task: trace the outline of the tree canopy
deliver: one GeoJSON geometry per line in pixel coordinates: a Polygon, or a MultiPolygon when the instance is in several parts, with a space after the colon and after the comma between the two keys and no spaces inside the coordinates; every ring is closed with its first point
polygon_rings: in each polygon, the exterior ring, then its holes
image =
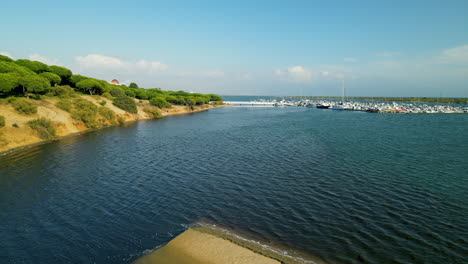
{"type": "Polygon", "coordinates": [[[54,73],[59,76],[63,80],[68,80],[72,75],[72,71],[64,67],[57,66],[55,65],[51,65],[53,66],[49,66],[50,72],[54,73]]]}
{"type": "Polygon", "coordinates": [[[27,68],[31,70],[36,73],[40,73],[50,71],[49,66],[41,62],[37,61],[32,61],[24,59],[20,59],[15,61],[15,63],[19,65],[27,68]]]}
{"type": "Polygon", "coordinates": [[[62,80],[60,76],[54,73],[50,72],[44,72],[40,74],[39,75],[49,80],[51,86],[52,84],[53,86],[61,83],[61,79],[62,80]]]}
{"type": "Polygon", "coordinates": [[[4,61],[11,62],[14,60],[8,57],[9,56],[1,55],[0,53],[0,61],[4,61]]]}
{"type": "Polygon", "coordinates": [[[72,75],[70,78],[70,82],[75,85],[79,82],[86,79],[88,79],[90,78],[85,76],[79,75],[72,75]]]}
{"type": "Polygon", "coordinates": [[[18,82],[21,87],[23,88],[23,92],[26,96],[27,93],[44,93],[48,91],[50,87],[50,85],[49,80],[41,76],[37,75],[27,75],[19,78],[18,82]]]}
{"type": "Polygon", "coordinates": [[[10,92],[20,85],[18,83],[20,76],[14,73],[0,73],[0,93],[6,94],[10,92]]]}
{"type": "Polygon", "coordinates": [[[85,93],[89,93],[90,95],[97,94],[102,94],[104,89],[103,85],[98,81],[94,79],[88,78],[90,79],[86,79],[82,80],[76,84],[76,87],[85,93]]]}
{"type": "Polygon", "coordinates": [[[131,84],[130,82],[129,88],[138,89],[139,88],[137,84],[133,82],[131,84]]]}

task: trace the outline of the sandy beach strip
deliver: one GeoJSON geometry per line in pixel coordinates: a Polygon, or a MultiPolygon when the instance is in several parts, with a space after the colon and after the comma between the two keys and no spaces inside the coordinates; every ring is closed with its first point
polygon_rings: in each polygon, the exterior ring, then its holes
{"type": "Polygon", "coordinates": [[[161,248],[137,260],[134,264],[151,264],[155,263],[162,264],[216,264],[220,263],[231,264],[249,264],[253,263],[260,264],[280,264],[281,262],[262,255],[224,239],[218,237],[195,229],[189,229],[180,235],[161,248]]]}
{"type": "Polygon", "coordinates": [[[308,254],[298,254],[292,252],[292,249],[279,248],[276,246],[268,245],[255,240],[250,239],[245,236],[235,233],[220,227],[198,223],[178,236],[162,247],[142,257],[134,262],[136,264],[151,264],[155,263],[168,264],[186,264],[190,263],[197,264],[253,264],[303,264],[307,263],[314,264],[327,264],[323,260],[308,254]]]}

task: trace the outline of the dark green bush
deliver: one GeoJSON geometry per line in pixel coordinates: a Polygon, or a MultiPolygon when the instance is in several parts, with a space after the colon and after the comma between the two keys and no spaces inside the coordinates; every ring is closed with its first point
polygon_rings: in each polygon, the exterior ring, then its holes
{"type": "Polygon", "coordinates": [[[162,97],[155,97],[150,100],[150,103],[155,106],[162,109],[163,108],[170,108],[172,105],[168,102],[162,97]]]}
{"type": "Polygon", "coordinates": [[[143,111],[151,116],[151,118],[157,119],[162,118],[162,115],[160,111],[155,107],[149,106],[145,106],[143,109],[143,111]]]}
{"type": "Polygon", "coordinates": [[[73,119],[79,120],[83,122],[87,127],[92,128],[96,128],[100,125],[99,124],[96,119],[96,117],[98,110],[97,106],[95,105],[91,102],[87,100],[82,98],[78,98],[73,101],[73,108],[71,111],[71,115],[73,119]]]}
{"type": "Polygon", "coordinates": [[[126,96],[125,92],[122,89],[114,87],[110,92],[110,94],[114,97],[121,97],[126,96]]]}
{"type": "Polygon", "coordinates": [[[106,92],[101,95],[101,96],[108,99],[112,100],[113,98],[113,97],[110,93],[106,92]]]}
{"type": "Polygon", "coordinates": [[[71,100],[67,99],[61,99],[54,105],[57,107],[65,111],[69,112],[71,111],[73,106],[71,100]]]}
{"type": "Polygon", "coordinates": [[[61,98],[68,98],[75,97],[76,95],[75,90],[71,87],[67,85],[62,85],[64,86],[59,86],[51,87],[51,92],[53,96],[57,96],[61,98]]]}
{"type": "Polygon", "coordinates": [[[14,60],[9,57],[4,55],[0,55],[0,61],[13,62],[13,61],[14,60]]]}
{"type": "Polygon", "coordinates": [[[1,115],[0,116],[0,128],[5,126],[5,117],[1,115]]]}
{"type": "Polygon", "coordinates": [[[137,109],[135,101],[131,98],[127,96],[122,96],[114,99],[113,104],[121,109],[122,109],[130,113],[134,113],[135,114],[138,112],[137,109]]]}
{"type": "Polygon", "coordinates": [[[18,98],[15,100],[11,100],[11,104],[13,105],[14,109],[20,113],[25,114],[33,114],[37,113],[37,105],[34,104],[31,100],[23,98],[18,98]]]}
{"type": "Polygon", "coordinates": [[[28,124],[32,129],[37,131],[39,135],[40,138],[48,140],[51,140],[56,138],[56,131],[52,121],[48,119],[41,117],[40,118],[29,121],[28,124]]]}
{"type": "Polygon", "coordinates": [[[106,107],[100,107],[98,110],[99,115],[105,118],[106,120],[111,122],[111,124],[115,124],[115,113],[113,111],[106,107]]]}

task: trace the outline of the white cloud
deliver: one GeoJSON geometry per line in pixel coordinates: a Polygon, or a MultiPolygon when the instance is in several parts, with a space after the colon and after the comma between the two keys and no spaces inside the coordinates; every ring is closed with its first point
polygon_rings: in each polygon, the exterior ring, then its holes
{"type": "Polygon", "coordinates": [[[287,72],[288,74],[293,80],[301,82],[305,82],[309,81],[313,78],[314,74],[314,73],[312,70],[304,68],[303,66],[292,66],[287,69],[287,72]]]}
{"type": "Polygon", "coordinates": [[[275,75],[280,77],[284,75],[284,71],[280,69],[276,69],[274,72],[275,75]]]}
{"type": "Polygon", "coordinates": [[[350,57],[345,57],[343,60],[346,62],[357,62],[358,60],[358,59],[350,57]]]}
{"type": "Polygon", "coordinates": [[[77,56],[75,59],[79,66],[83,68],[102,68],[111,69],[122,68],[126,66],[127,64],[121,60],[117,58],[103,55],[95,54],[89,54],[91,55],[81,56],[77,56]]]}
{"type": "Polygon", "coordinates": [[[468,64],[468,45],[463,45],[465,46],[461,46],[444,50],[443,50],[441,55],[435,59],[439,62],[447,64],[468,64]]]}
{"type": "Polygon", "coordinates": [[[61,65],[58,60],[51,59],[39,54],[33,54],[29,56],[29,59],[35,61],[39,61],[46,64],[51,65],[61,65]]]}
{"type": "Polygon", "coordinates": [[[161,71],[168,69],[168,65],[162,63],[157,61],[152,61],[140,60],[135,64],[137,68],[149,71],[151,73],[161,71]]]}

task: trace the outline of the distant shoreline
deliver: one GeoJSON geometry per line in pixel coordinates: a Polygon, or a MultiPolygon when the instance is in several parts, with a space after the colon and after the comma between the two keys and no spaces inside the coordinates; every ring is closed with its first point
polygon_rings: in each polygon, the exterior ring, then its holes
{"type": "MultiPolygon", "coordinates": [[[[445,98],[423,97],[346,97],[346,99],[358,100],[379,101],[411,102],[432,103],[447,103],[468,104],[468,98],[445,98]]],[[[317,99],[333,99],[340,100],[343,98],[336,96],[285,96],[285,98],[294,98],[317,99]]]]}

